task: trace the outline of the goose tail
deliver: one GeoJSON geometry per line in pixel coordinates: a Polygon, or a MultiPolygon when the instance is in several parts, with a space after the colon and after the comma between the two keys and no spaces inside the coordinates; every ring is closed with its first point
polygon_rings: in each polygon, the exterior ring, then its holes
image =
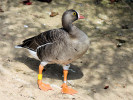
{"type": "Polygon", "coordinates": [[[15,48],[22,48],[22,46],[20,45],[16,45],[15,48]]]}

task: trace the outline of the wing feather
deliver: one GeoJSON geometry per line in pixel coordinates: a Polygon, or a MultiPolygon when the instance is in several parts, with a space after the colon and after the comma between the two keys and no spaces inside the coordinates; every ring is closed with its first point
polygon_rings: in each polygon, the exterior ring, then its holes
{"type": "Polygon", "coordinates": [[[31,38],[24,40],[22,44],[21,45],[17,45],[28,49],[35,51],[39,48],[43,47],[48,44],[50,43],[54,43],[54,42],[59,40],[63,35],[64,34],[68,33],[63,29],[61,27],[60,29],[56,29],[47,31],[40,34],[31,38]]]}

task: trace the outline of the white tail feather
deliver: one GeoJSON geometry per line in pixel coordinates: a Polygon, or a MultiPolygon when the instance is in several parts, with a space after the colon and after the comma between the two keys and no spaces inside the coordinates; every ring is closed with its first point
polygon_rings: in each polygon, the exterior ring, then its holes
{"type": "Polygon", "coordinates": [[[39,59],[37,55],[37,52],[30,50],[29,51],[29,52],[34,58],[39,59]]]}
{"type": "Polygon", "coordinates": [[[23,48],[20,46],[15,46],[15,48],[23,48]]]}

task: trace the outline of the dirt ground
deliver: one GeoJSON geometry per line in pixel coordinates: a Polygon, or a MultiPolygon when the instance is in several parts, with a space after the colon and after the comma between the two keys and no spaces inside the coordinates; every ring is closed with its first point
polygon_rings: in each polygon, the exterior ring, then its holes
{"type": "Polygon", "coordinates": [[[23,0],[0,0],[0,8],[5,12],[0,12],[0,99],[3,100],[132,100],[133,98],[133,9],[124,2],[117,3],[111,4],[107,4],[103,2],[103,4],[96,5],[93,0],[53,0],[50,4],[33,0],[32,0],[32,5],[24,5],[20,2],[23,0]],[[43,74],[43,81],[52,85],[53,90],[45,92],[38,89],[37,83],[38,67],[40,62],[30,56],[27,50],[23,49],[15,49],[14,46],[21,43],[23,40],[47,30],[58,28],[62,27],[61,22],[62,13],[67,9],[73,8],[81,14],[85,16],[85,19],[76,21],[74,24],[82,30],[88,35],[91,40],[91,44],[89,50],[84,56],[72,63],[69,71],[68,80],[68,85],[78,91],[78,94],[72,95],[62,94],[60,86],[61,86],[63,82],[62,71],[62,67],[58,65],[47,65],[43,74]],[[54,11],[60,14],[54,17],[49,17],[50,11],[54,11]]]}

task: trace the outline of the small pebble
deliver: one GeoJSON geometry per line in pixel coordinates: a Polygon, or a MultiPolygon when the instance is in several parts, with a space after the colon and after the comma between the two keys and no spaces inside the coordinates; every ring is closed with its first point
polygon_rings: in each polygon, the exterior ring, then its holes
{"type": "Polygon", "coordinates": [[[105,86],[104,89],[108,89],[109,87],[110,86],[105,86]]]}
{"type": "Polygon", "coordinates": [[[102,24],[104,22],[102,21],[97,21],[97,24],[102,24]]]}
{"type": "Polygon", "coordinates": [[[96,29],[99,29],[99,27],[96,27],[96,29]]]}
{"type": "Polygon", "coordinates": [[[55,16],[60,14],[57,12],[51,12],[50,17],[54,17],[55,16]]]}
{"type": "Polygon", "coordinates": [[[51,12],[45,12],[50,15],[51,15],[51,12]]]}
{"type": "Polygon", "coordinates": [[[122,43],[118,43],[117,46],[118,48],[122,46],[122,43]]]}
{"type": "Polygon", "coordinates": [[[24,25],[25,28],[28,28],[28,25],[24,25]]]}

